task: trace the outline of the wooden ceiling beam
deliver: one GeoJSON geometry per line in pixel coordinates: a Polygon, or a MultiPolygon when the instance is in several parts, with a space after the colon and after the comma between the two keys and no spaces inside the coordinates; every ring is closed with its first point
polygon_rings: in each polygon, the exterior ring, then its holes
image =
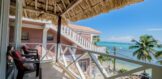
{"type": "Polygon", "coordinates": [[[38,1],[36,0],[35,1],[35,9],[37,9],[37,5],[38,1]]]}
{"type": "Polygon", "coordinates": [[[48,0],[46,0],[45,12],[46,11],[48,10],[48,0]]]}
{"type": "Polygon", "coordinates": [[[53,1],[53,10],[54,14],[56,14],[57,4],[56,6],[56,1],[57,0],[53,1]]]}
{"type": "Polygon", "coordinates": [[[62,14],[63,11],[59,5],[57,3],[57,6],[62,14]]]}
{"type": "Polygon", "coordinates": [[[23,0],[23,7],[26,7],[26,3],[25,0],[23,0]]]}
{"type": "Polygon", "coordinates": [[[65,9],[66,9],[66,6],[63,0],[61,0],[65,9]]]}
{"type": "MultiPolygon", "coordinates": [[[[24,10],[29,11],[36,12],[44,14],[49,14],[50,15],[57,16],[57,14],[54,14],[54,13],[50,11],[45,11],[47,12],[37,9],[37,10],[32,7],[27,6],[23,8],[24,10]]],[[[9,7],[13,8],[17,8],[15,6],[12,5],[9,7]]]]}
{"type": "Polygon", "coordinates": [[[74,7],[79,4],[82,0],[74,0],[74,1],[70,3],[70,4],[66,9],[61,15],[63,15],[73,8],[74,7]]]}

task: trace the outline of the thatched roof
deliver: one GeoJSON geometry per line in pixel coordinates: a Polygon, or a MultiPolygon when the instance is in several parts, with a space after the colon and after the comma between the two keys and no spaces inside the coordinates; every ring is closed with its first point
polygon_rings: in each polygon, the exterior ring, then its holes
{"type": "MultiPolygon", "coordinates": [[[[116,9],[123,7],[127,5],[132,4],[143,1],[144,0],[24,0],[23,5],[23,16],[28,18],[37,19],[43,19],[52,20],[52,22],[57,23],[57,15],[59,15],[63,16],[63,23],[66,23],[68,21],[76,21],[92,17],[102,13],[110,12],[108,11],[116,9]]],[[[10,13],[11,15],[15,15],[15,12],[16,0],[11,0],[11,6],[10,13]]]]}

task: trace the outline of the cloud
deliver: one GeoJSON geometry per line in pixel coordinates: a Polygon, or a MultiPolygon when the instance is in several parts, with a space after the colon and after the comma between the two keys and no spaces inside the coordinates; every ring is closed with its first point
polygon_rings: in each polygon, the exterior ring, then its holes
{"type": "Polygon", "coordinates": [[[118,42],[131,42],[132,38],[133,39],[135,38],[132,36],[111,36],[109,37],[108,37],[107,41],[118,42]]]}
{"type": "Polygon", "coordinates": [[[157,31],[162,31],[162,28],[150,28],[146,30],[152,32],[157,31]]]}

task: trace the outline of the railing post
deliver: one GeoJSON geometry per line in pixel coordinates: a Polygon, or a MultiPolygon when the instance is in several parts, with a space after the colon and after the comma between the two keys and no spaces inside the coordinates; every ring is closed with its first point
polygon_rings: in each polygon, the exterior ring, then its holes
{"type": "Polygon", "coordinates": [[[0,0],[0,79],[6,79],[6,57],[7,49],[8,41],[8,37],[9,33],[8,35],[9,21],[9,9],[10,5],[9,7],[10,3],[10,0],[0,0]]]}

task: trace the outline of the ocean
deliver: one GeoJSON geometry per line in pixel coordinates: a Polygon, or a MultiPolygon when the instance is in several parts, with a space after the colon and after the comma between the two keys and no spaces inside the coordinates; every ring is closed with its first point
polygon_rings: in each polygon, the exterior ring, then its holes
{"type": "Polygon", "coordinates": [[[116,55],[124,57],[128,57],[132,59],[132,58],[135,59],[137,58],[133,56],[133,51],[135,50],[131,50],[130,51],[129,46],[133,45],[130,43],[126,43],[112,42],[98,42],[97,45],[99,46],[103,46],[107,47],[110,54],[113,54],[114,50],[114,46],[116,49],[116,55]]]}
{"type": "MultiPolygon", "coordinates": [[[[129,46],[133,45],[131,43],[127,43],[113,42],[98,42],[97,45],[99,46],[103,46],[107,47],[110,54],[115,54],[113,53],[114,51],[114,46],[116,49],[116,55],[118,56],[127,58],[137,60],[136,56],[133,56],[133,52],[136,50],[133,50],[129,49],[129,46]]],[[[140,65],[135,64],[123,61],[119,60],[118,59],[116,65],[118,66],[115,68],[120,69],[124,69],[131,70],[135,68],[140,67],[140,65]]],[[[151,70],[150,69],[146,71],[150,74],[148,75],[151,75],[151,70]]],[[[152,63],[156,61],[154,60],[153,60],[152,63]]]]}

